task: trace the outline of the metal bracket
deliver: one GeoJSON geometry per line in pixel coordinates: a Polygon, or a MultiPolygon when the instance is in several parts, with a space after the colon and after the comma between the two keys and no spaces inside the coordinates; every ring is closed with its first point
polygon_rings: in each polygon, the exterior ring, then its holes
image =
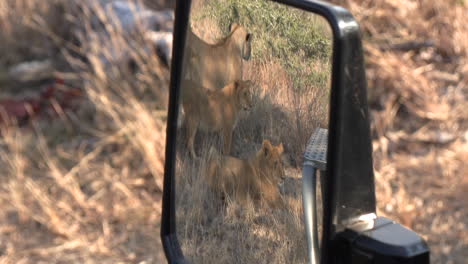
{"type": "Polygon", "coordinates": [[[304,165],[310,165],[322,171],[326,171],[326,163],[328,139],[328,129],[321,128],[317,128],[314,132],[310,138],[305,151],[304,156],[304,165]]]}
{"type": "Polygon", "coordinates": [[[308,246],[309,263],[314,264],[318,264],[320,260],[319,251],[318,229],[317,224],[317,207],[316,203],[317,197],[316,189],[317,181],[317,170],[326,171],[326,164],[328,137],[328,129],[319,128],[314,131],[308,143],[304,155],[304,159],[302,177],[303,182],[302,186],[303,196],[303,203],[305,227],[308,246]]]}

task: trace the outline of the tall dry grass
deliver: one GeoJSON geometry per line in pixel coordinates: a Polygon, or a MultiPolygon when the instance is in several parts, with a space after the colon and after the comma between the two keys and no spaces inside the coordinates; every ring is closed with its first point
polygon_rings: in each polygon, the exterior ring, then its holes
{"type": "MultiPolygon", "coordinates": [[[[56,71],[55,75],[65,79],[66,86],[80,87],[87,95],[81,100],[79,110],[75,112],[62,112],[57,119],[40,119],[25,127],[2,127],[0,142],[0,208],[0,263],[160,263],[164,261],[159,235],[159,231],[165,135],[165,111],[167,96],[168,70],[156,55],[148,56],[148,44],[142,37],[129,39],[118,27],[107,26],[108,37],[91,39],[99,34],[90,25],[91,13],[98,14],[100,10],[88,10],[84,8],[79,12],[72,11],[73,1],[3,1],[0,10],[0,21],[6,30],[2,32],[2,68],[21,61],[48,58],[53,60],[56,71]],[[126,63],[105,65],[103,57],[111,56],[110,48],[129,51],[125,54],[135,60],[138,67],[137,73],[130,72],[126,63]],[[71,25],[67,32],[82,32],[73,39],[67,34],[55,29],[56,25],[71,25]],[[56,4],[61,5],[63,13],[59,16],[55,14],[56,4]]],[[[28,88],[17,85],[14,92],[20,96],[28,88]]],[[[1,94],[10,89],[5,81],[1,86],[1,94]]],[[[38,85],[32,88],[37,94],[42,87],[38,85]]]]}

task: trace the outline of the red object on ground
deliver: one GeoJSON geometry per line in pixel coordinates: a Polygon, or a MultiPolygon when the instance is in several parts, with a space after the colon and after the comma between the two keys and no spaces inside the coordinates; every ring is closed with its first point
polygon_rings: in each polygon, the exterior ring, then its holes
{"type": "Polygon", "coordinates": [[[65,110],[73,107],[73,102],[83,96],[83,92],[79,89],[75,88],[67,89],[60,89],[56,86],[65,84],[62,79],[56,78],[52,84],[51,84],[45,89],[36,98],[19,100],[9,99],[0,100],[0,125],[10,122],[16,119],[20,125],[25,122],[36,116],[42,112],[49,112],[48,109],[52,109],[52,113],[57,114],[57,110],[51,102],[55,102],[62,110],[65,110]]]}
{"type": "Polygon", "coordinates": [[[40,104],[38,100],[31,99],[27,100],[14,100],[6,99],[4,100],[0,100],[0,124],[12,121],[12,119],[17,119],[20,123],[26,121],[39,112],[40,108],[40,104]]]}

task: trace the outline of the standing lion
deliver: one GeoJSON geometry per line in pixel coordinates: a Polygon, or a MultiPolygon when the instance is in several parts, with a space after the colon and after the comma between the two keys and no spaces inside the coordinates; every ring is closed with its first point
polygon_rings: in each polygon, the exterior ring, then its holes
{"type": "Polygon", "coordinates": [[[252,81],[234,81],[225,86],[220,90],[208,91],[193,81],[183,80],[182,84],[187,87],[182,91],[182,103],[185,113],[188,140],[187,145],[193,159],[197,157],[194,148],[194,142],[196,133],[199,129],[208,132],[220,132],[223,140],[223,154],[229,154],[231,149],[232,134],[238,120],[239,114],[242,110],[247,111],[252,108],[253,104],[252,95],[252,81]]]}
{"type": "Polygon", "coordinates": [[[238,80],[242,80],[242,74],[243,60],[249,60],[251,56],[251,48],[252,34],[247,32],[245,28],[237,24],[230,25],[230,33],[215,44],[209,44],[193,33],[192,29],[189,27],[187,34],[186,47],[184,57],[184,70],[183,78],[191,80],[210,90],[219,89],[232,82],[238,80]]]}

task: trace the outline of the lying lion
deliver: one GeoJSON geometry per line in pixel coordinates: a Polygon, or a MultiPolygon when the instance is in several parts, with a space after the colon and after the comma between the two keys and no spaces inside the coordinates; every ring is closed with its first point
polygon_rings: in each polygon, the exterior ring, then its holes
{"type": "Polygon", "coordinates": [[[194,148],[194,142],[196,133],[199,128],[207,132],[221,132],[223,139],[223,154],[229,154],[231,149],[232,133],[237,122],[238,116],[241,110],[248,110],[253,106],[252,93],[252,81],[236,81],[226,85],[222,90],[209,91],[189,80],[183,80],[184,88],[181,95],[183,108],[185,113],[185,121],[187,128],[187,134],[188,140],[187,145],[193,159],[197,157],[194,148]]]}
{"type": "Polygon", "coordinates": [[[283,152],[283,145],[273,146],[269,140],[264,140],[261,149],[251,157],[245,160],[236,158],[231,156],[221,156],[212,148],[210,148],[206,175],[208,184],[212,189],[225,195],[231,196],[243,203],[250,197],[256,200],[264,200],[271,206],[278,206],[281,202],[278,186],[280,179],[284,176],[284,172],[281,160],[281,155],[283,152]]]}

